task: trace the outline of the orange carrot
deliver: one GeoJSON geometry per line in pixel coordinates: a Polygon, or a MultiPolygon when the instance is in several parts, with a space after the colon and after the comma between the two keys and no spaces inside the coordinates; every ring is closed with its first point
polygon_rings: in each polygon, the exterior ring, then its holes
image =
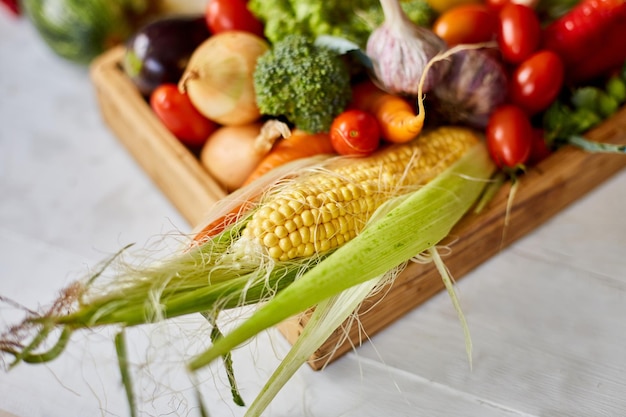
{"type": "Polygon", "coordinates": [[[237,206],[228,213],[215,219],[205,226],[195,234],[192,240],[193,244],[201,244],[222,232],[230,225],[234,223],[239,218],[238,214],[243,212],[252,207],[252,202],[248,201],[237,206]]]}
{"type": "Polygon", "coordinates": [[[377,87],[371,81],[367,81],[358,84],[353,87],[353,96],[351,106],[353,107],[373,114],[378,121],[381,129],[381,134],[384,139],[390,142],[397,143],[402,143],[407,142],[415,138],[421,131],[424,124],[425,114],[422,100],[418,100],[418,114],[416,115],[413,106],[406,100],[402,97],[385,92],[377,87]]]}
{"type": "Polygon", "coordinates": [[[427,74],[434,63],[447,59],[457,52],[469,49],[478,49],[496,46],[493,42],[465,44],[457,45],[438,54],[427,63],[422,73],[418,87],[416,113],[412,105],[402,97],[385,92],[374,85],[370,80],[353,86],[353,94],[351,107],[366,111],[374,115],[380,124],[382,137],[386,140],[393,143],[403,143],[414,139],[423,129],[425,118],[425,110],[423,96],[423,88],[427,74]]]}
{"type": "MultiPolygon", "coordinates": [[[[279,140],[262,160],[255,169],[244,182],[242,186],[246,186],[255,180],[259,178],[273,169],[298,159],[318,155],[335,154],[328,133],[309,134],[301,131],[294,131],[288,138],[279,140]]],[[[236,206],[226,214],[218,217],[205,226],[194,236],[193,241],[197,243],[201,242],[218,234],[238,219],[242,213],[247,212],[254,204],[254,199],[258,198],[259,193],[255,197],[236,206]]]]}
{"type": "Polygon", "coordinates": [[[248,177],[243,184],[245,186],[269,171],[279,166],[297,159],[311,156],[336,153],[331,143],[330,138],[328,133],[311,134],[296,130],[288,138],[279,140],[265,157],[260,162],[252,173],[248,177]]]}

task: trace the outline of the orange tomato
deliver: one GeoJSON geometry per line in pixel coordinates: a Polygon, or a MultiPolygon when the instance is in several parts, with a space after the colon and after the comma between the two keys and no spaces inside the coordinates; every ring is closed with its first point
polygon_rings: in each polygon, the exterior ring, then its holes
{"type": "Polygon", "coordinates": [[[457,6],[467,4],[475,4],[482,3],[482,0],[427,0],[427,2],[431,8],[440,14],[457,6]]]}
{"type": "Polygon", "coordinates": [[[448,46],[452,46],[460,44],[486,42],[492,40],[495,36],[497,29],[498,21],[497,14],[487,6],[483,4],[468,4],[454,7],[440,15],[433,24],[433,32],[447,42],[448,46]]]}

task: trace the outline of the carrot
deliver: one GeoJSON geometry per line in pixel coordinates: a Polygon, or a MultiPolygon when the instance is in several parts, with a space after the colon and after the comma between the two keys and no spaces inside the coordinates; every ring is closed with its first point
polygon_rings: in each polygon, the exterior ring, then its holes
{"type": "Polygon", "coordinates": [[[418,100],[418,114],[416,115],[413,106],[406,100],[402,97],[385,92],[377,87],[371,81],[367,81],[358,84],[353,87],[353,94],[351,106],[353,107],[373,114],[378,121],[381,129],[381,134],[384,139],[390,142],[397,143],[402,143],[407,142],[415,138],[421,131],[423,127],[425,118],[422,100],[418,100]]]}
{"type": "Polygon", "coordinates": [[[247,201],[233,208],[233,209],[226,214],[219,217],[209,223],[193,236],[193,245],[206,243],[206,241],[222,232],[230,225],[235,223],[240,218],[239,213],[247,212],[254,204],[252,201],[247,201]]]}
{"type": "MultiPolygon", "coordinates": [[[[309,134],[305,132],[296,130],[287,138],[277,141],[269,152],[260,162],[255,169],[247,178],[241,187],[248,185],[270,171],[289,162],[299,159],[317,155],[334,154],[336,153],[333,148],[328,133],[309,134]]],[[[260,195],[258,195],[234,207],[225,214],[218,217],[207,225],[194,236],[193,242],[202,242],[220,233],[227,227],[232,224],[240,218],[242,213],[246,212],[254,206],[255,200],[260,195]]]]}
{"type": "Polygon", "coordinates": [[[413,106],[402,97],[388,93],[375,86],[373,82],[366,81],[353,86],[353,94],[351,107],[366,111],[374,115],[380,124],[382,138],[393,143],[404,143],[413,139],[421,133],[425,120],[425,109],[423,95],[423,88],[427,74],[434,63],[447,59],[459,51],[470,49],[478,49],[495,46],[493,42],[465,44],[457,45],[438,54],[429,61],[424,68],[418,87],[416,112],[413,106]]]}
{"type": "Polygon", "coordinates": [[[301,131],[296,130],[288,138],[278,141],[271,150],[260,162],[254,170],[243,183],[244,186],[248,184],[276,167],[297,159],[311,156],[336,153],[331,143],[330,138],[328,133],[311,134],[301,131]]]}

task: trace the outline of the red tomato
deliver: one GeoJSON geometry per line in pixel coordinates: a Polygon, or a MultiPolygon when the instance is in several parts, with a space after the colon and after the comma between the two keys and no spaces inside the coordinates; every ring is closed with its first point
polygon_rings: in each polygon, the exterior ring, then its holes
{"type": "Polygon", "coordinates": [[[14,16],[20,16],[21,14],[21,9],[20,2],[17,1],[19,0],[0,0],[0,3],[5,5],[8,9],[13,15],[14,16]]]}
{"type": "Polygon", "coordinates": [[[561,59],[555,52],[544,50],[535,53],[519,65],[513,73],[510,82],[510,95],[512,102],[520,106],[531,115],[543,110],[547,108],[556,98],[560,91],[563,84],[564,74],[564,67],[561,59]]]}
{"type": "Polygon", "coordinates": [[[470,4],[466,5],[457,6],[445,12],[439,16],[433,25],[433,31],[451,46],[464,43],[476,43],[490,41],[495,35],[498,21],[495,13],[486,6],[482,4],[470,4]]]}
{"type": "Polygon", "coordinates": [[[537,48],[540,42],[541,30],[539,19],[533,9],[524,5],[511,3],[502,7],[499,14],[498,43],[500,49],[505,60],[515,64],[519,63],[530,56],[537,48]]]}
{"type": "Polygon", "coordinates": [[[545,140],[544,133],[543,129],[532,128],[532,140],[531,151],[528,160],[528,164],[534,165],[540,162],[551,154],[551,150],[547,145],[545,140]]]}
{"type": "Polygon", "coordinates": [[[506,5],[512,2],[510,1],[512,0],[485,0],[485,4],[493,10],[498,12],[506,5]]]}
{"type": "Polygon", "coordinates": [[[150,96],[150,103],[151,107],[160,120],[172,134],[174,134],[180,141],[189,146],[194,147],[202,146],[206,141],[211,133],[219,126],[216,123],[208,119],[196,110],[186,94],[181,93],[178,89],[177,85],[168,83],[157,87],[150,96]]]}
{"type": "Polygon", "coordinates": [[[486,130],[486,138],[488,149],[493,160],[500,168],[515,168],[524,164],[529,158],[532,146],[532,127],[529,118],[522,109],[514,105],[507,104],[496,109],[492,114],[488,122],[486,130]]]}
{"type": "Polygon", "coordinates": [[[336,152],[342,155],[368,155],[378,148],[380,141],[380,129],[377,119],[371,114],[362,110],[353,109],[345,111],[336,117],[330,127],[330,135],[331,143],[336,152]]]}
{"type": "Polygon", "coordinates": [[[239,30],[249,32],[262,37],[264,36],[264,29],[263,25],[250,11],[247,6],[247,1],[243,0],[210,0],[207,4],[205,14],[208,28],[214,34],[226,31],[235,30],[239,30]]]}
{"type": "Polygon", "coordinates": [[[498,11],[503,7],[508,4],[513,3],[520,4],[534,8],[537,4],[539,0],[486,0],[485,3],[487,6],[493,10],[498,11]]]}

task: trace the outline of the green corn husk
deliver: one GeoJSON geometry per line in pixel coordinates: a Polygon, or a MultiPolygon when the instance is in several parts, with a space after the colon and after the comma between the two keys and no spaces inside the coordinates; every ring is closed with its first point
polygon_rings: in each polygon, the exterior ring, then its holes
{"type": "Polygon", "coordinates": [[[434,246],[448,235],[452,228],[472,206],[481,193],[488,179],[495,169],[484,146],[477,145],[446,171],[424,187],[413,193],[381,219],[363,230],[357,237],[343,245],[266,303],[251,317],[230,334],[219,340],[208,350],[189,362],[189,370],[197,370],[246,341],[261,331],[310,308],[318,303],[354,286],[375,278],[407,261],[416,255],[434,246]]]}
{"type": "MultiPolygon", "coordinates": [[[[280,377],[278,385],[269,385],[269,396],[258,401],[252,410],[260,410],[310,352],[322,343],[329,331],[333,331],[376,286],[377,279],[381,279],[417,254],[430,249],[447,236],[451,229],[476,201],[495,168],[483,143],[478,143],[458,161],[427,185],[404,196],[382,215],[375,217],[361,233],[338,249],[302,260],[280,262],[265,257],[252,261],[231,256],[230,251],[246,224],[245,218],[213,238],[147,267],[131,267],[123,263],[110,280],[104,278],[101,270],[89,280],[71,285],[47,312],[29,317],[13,330],[28,336],[16,341],[12,334],[0,336],[0,352],[13,356],[12,367],[21,362],[43,362],[52,360],[63,351],[73,332],[81,329],[108,326],[126,327],[152,323],[183,315],[202,313],[213,323],[220,311],[251,304],[263,304],[256,313],[230,334],[222,335],[216,330],[212,348],[189,361],[188,369],[193,372],[222,357],[230,371],[229,356],[231,350],[270,326],[317,305],[313,321],[318,326],[306,331],[301,343],[305,348],[294,352],[296,359],[288,370],[280,377]],[[60,337],[48,351],[41,352],[42,347],[50,344],[49,338],[60,333],[60,337]],[[351,299],[347,307],[337,309],[337,300],[351,299]]],[[[132,393],[128,371],[123,369],[126,360],[123,354],[120,358],[120,367],[125,378],[125,387],[130,397],[132,393]]],[[[124,352],[124,339],[121,331],[116,338],[118,352],[124,352]]],[[[104,266],[111,269],[116,257],[104,266]]],[[[239,397],[232,380],[234,398],[239,397]]]]}

